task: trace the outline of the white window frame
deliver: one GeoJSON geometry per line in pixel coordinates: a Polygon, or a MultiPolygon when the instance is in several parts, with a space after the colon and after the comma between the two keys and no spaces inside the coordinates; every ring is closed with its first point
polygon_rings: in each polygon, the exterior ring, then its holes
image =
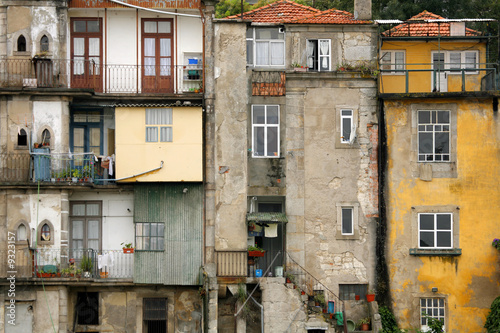
{"type": "Polygon", "coordinates": [[[336,208],[337,212],[336,217],[337,218],[336,237],[339,240],[355,240],[359,239],[359,209],[360,205],[359,202],[336,202],[336,208]],[[351,215],[352,233],[343,233],[343,209],[351,209],[351,215]]]}
{"type": "Polygon", "coordinates": [[[385,71],[380,72],[384,75],[404,75],[406,68],[406,50],[381,50],[382,53],[380,57],[379,68],[385,70],[391,69],[391,72],[385,71]],[[402,62],[396,62],[396,54],[400,54],[403,53],[403,58],[402,62]],[[384,58],[389,55],[388,61],[384,61],[384,58]]]}
{"type": "Polygon", "coordinates": [[[252,118],[252,158],[280,158],[280,105],[252,105],[251,120],[252,118]],[[268,140],[268,128],[277,128],[277,155],[268,156],[267,146],[268,140]],[[255,133],[257,128],[264,128],[264,155],[256,155],[255,139],[255,133]],[[267,124],[267,111],[269,107],[277,107],[278,111],[278,120],[277,124],[267,124]],[[265,117],[265,124],[259,124],[261,123],[255,124],[254,121],[254,107],[264,107],[265,114],[264,119],[265,117]]]}
{"type": "Polygon", "coordinates": [[[354,110],[350,109],[341,109],[340,112],[340,142],[344,144],[350,144],[354,142],[356,135],[356,128],[354,118],[354,110]],[[349,138],[345,138],[343,135],[344,131],[344,119],[350,119],[350,133],[349,138]],[[344,115],[345,112],[350,112],[350,115],[344,115]]]}
{"type": "Polygon", "coordinates": [[[307,66],[309,70],[320,71],[331,71],[331,39],[306,39],[307,61],[307,66]],[[322,43],[326,43],[328,45],[328,49],[327,54],[321,54],[321,47],[322,43]],[[322,68],[321,63],[326,61],[327,66],[322,68]],[[317,66],[317,68],[314,67],[315,63],[317,66]],[[310,46],[312,43],[312,49],[310,46]]]}
{"type": "Polygon", "coordinates": [[[145,142],[149,143],[166,142],[173,142],[173,108],[145,108],[145,142]]]}
{"type": "MultiPolygon", "coordinates": [[[[471,75],[478,74],[477,68],[479,68],[479,51],[476,50],[472,51],[447,51],[441,53],[445,53],[445,63],[446,61],[445,69],[463,69],[472,68],[472,70],[466,70],[465,73],[467,75],[471,75]],[[451,59],[453,54],[460,54],[460,64],[457,66],[453,66],[451,59]],[[470,67],[471,64],[468,64],[466,61],[467,55],[471,55],[469,54],[474,54],[475,60],[473,67],[470,67]]],[[[458,71],[449,71],[449,74],[454,75],[462,75],[462,70],[458,71]]]]}
{"type": "Polygon", "coordinates": [[[437,319],[442,320],[443,324],[443,331],[446,331],[446,302],[445,298],[439,297],[430,297],[426,298],[420,298],[420,305],[419,303],[420,311],[420,324],[422,332],[426,332],[431,331],[428,325],[428,319],[422,314],[425,312],[429,318],[430,317],[437,319]],[[434,314],[435,310],[437,310],[437,315],[434,314]],[[438,302],[434,302],[435,299],[438,302]],[[428,304],[430,300],[431,304],[428,304]]]}
{"type": "Polygon", "coordinates": [[[354,207],[343,206],[345,207],[341,207],[341,234],[344,235],[354,235],[354,207]],[[349,232],[344,232],[344,217],[346,212],[349,212],[350,220],[350,227],[351,231],[349,232]]]}
{"type": "Polygon", "coordinates": [[[440,163],[442,162],[447,163],[451,162],[451,110],[417,110],[417,160],[421,163],[440,163]],[[436,134],[448,133],[448,153],[436,153],[436,134]],[[432,135],[432,153],[420,153],[420,145],[421,144],[420,137],[421,134],[430,134],[432,135]],[[421,112],[430,112],[430,123],[420,123],[419,117],[421,112]],[[437,116],[439,112],[448,112],[448,123],[439,123],[437,116]],[[436,112],[435,122],[433,119],[434,112],[436,112]],[[432,156],[432,160],[427,159],[432,156]],[[437,159],[438,155],[440,159],[437,159]]]}
{"type": "Polygon", "coordinates": [[[246,37],[247,43],[252,43],[252,52],[250,60],[247,56],[247,66],[252,67],[262,67],[285,68],[285,55],[286,51],[285,36],[284,27],[267,26],[269,27],[253,27],[247,28],[252,31],[251,33],[252,37],[246,37]],[[265,39],[261,38],[257,39],[256,30],[260,29],[278,29],[278,34],[284,37],[281,39],[265,39]],[[257,43],[268,43],[268,55],[267,64],[257,64],[257,43]],[[272,44],[282,44],[283,56],[280,64],[272,64],[273,57],[272,54],[272,44]]]}
{"type": "Polygon", "coordinates": [[[453,213],[447,213],[441,212],[437,213],[433,212],[423,212],[418,214],[418,249],[453,249],[453,240],[454,236],[453,231],[453,213]],[[437,246],[437,236],[438,232],[445,232],[449,233],[450,237],[450,246],[443,247],[437,246]],[[433,220],[434,225],[432,230],[427,229],[421,230],[421,215],[433,215],[434,219],[433,220]],[[438,229],[437,223],[437,219],[438,215],[445,215],[450,217],[450,229],[438,229]],[[421,233],[424,232],[429,233],[433,232],[433,236],[434,246],[421,246],[421,233]]]}

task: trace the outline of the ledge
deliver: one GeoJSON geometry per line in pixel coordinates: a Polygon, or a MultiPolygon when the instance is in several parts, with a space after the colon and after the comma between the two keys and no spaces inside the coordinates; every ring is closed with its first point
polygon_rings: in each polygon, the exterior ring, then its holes
{"type": "Polygon", "coordinates": [[[462,252],[461,248],[445,249],[428,249],[410,248],[409,250],[409,254],[415,256],[459,256],[463,253],[462,252]]]}

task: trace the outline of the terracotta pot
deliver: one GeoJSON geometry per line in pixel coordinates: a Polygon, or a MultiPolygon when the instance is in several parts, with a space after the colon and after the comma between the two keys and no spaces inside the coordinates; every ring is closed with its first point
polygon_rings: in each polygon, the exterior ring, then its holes
{"type": "Polygon", "coordinates": [[[369,329],[369,324],[362,324],[361,327],[361,331],[368,331],[369,329]]]}
{"type": "Polygon", "coordinates": [[[291,283],[291,280],[288,278],[286,278],[286,283],[291,283]]]}
{"type": "Polygon", "coordinates": [[[366,295],[367,301],[368,302],[373,302],[375,299],[375,294],[368,294],[366,295]]]}
{"type": "Polygon", "coordinates": [[[252,257],[263,257],[265,253],[264,251],[248,251],[248,255],[252,257]]]}
{"type": "Polygon", "coordinates": [[[123,248],[123,253],[134,253],[134,248],[123,248]]]}
{"type": "Polygon", "coordinates": [[[360,300],[360,295],[355,295],[355,300],[360,300]]]}
{"type": "Polygon", "coordinates": [[[301,295],[305,295],[305,291],[301,291],[301,295]]]}

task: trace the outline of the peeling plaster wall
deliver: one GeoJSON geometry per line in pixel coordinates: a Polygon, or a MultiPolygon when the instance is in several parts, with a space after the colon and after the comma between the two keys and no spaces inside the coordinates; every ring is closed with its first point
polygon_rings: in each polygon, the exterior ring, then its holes
{"type": "Polygon", "coordinates": [[[69,146],[69,112],[68,103],[64,101],[33,101],[33,125],[32,142],[42,142],[42,133],[44,129],[48,129],[51,134],[51,140],[50,144],[51,152],[68,152],[69,146]]]}
{"type": "Polygon", "coordinates": [[[498,202],[498,193],[500,137],[498,112],[493,111],[493,100],[468,98],[442,99],[397,100],[385,101],[384,110],[386,117],[388,156],[387,184],[388,190],[386,197],[388,226],[387,259],[389,266],[390,285],[395,315],[402,328],[419,327],[419,302],[421,297],[441,297],[445,299],[446,332],[454,333],[463,332],[465,326],[469,332],[481,332],[492,301],[500,292],[500,276],[498,266],[498,252],[491,245],[492,240],[498,237],[498,217],[500,213],[498,202]],[[457,106],[457,120],[456,133],[451,134],[457,136],[457,176],[434,178],[430,181],[423,181],[412,174],[411,160],[417,155],[410,136],[412,123],[412,106],[415,102],[420,105],[431,104],[438,107],[442,104],[457,106]],[[444,206],[456,209],[458,218],[454,220],[454,248],[461,248],[462,254],[458,256],[414,256],[409,254],[409,248],[418,248],[418,226],[413,211],[416,206],[426,208],[444,206]],[[439,288],[437,293],[431,292],[432,287],[439,288]]]}

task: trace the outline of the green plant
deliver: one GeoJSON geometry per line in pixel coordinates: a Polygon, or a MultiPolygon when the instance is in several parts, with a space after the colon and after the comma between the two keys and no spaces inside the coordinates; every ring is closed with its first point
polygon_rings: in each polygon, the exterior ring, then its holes
{"type": "Polygon", "coordinates": [[[492,243],[492,246],[498,250],[500,251],[500,239],[496,238],[495,238],[492,243]]]}
{"type": "Polygon", "coordinates": [[[286,275],[285,275],[288,280],[290,280],[290,282],[295,284],[295,281],[296,279],[294,275],[288,272],[287,271],[286,275]]]}
{"type": "Polygon", "coordinates": [[[369,324],[370,322],[370,318],[368,317],[364,318],[363,318],[358,321],[358,325],[356,326],[360,326],[364,324],[369,324]]]}
{"type": "Polygon", "coordinates": [[[319,293],[314,296],[315,303],[316,302],[317,302],[322,306],[324,306],[326,304],[325,299],[325,297],[323,293],[319,293]]]}
{"type": "Polygon", "coordinates": [[[72,169],[71,172],[72,177],[76,178],[80,178],[81,177],[81,173],[79,169],[72,169]]]}
{"type": "Polygon", "coordinates": [[[487,330],[488,333],[496,333],[500,332],[500,296],[498,296],[492,303],[490,308],[490,312],[487,317],[486,322],[484,326],[487,330]]]}
{"type": "Polygon", "coordinates": [[[81,260],[80,264],[80,268],[84,271],[88,272],[92,271],[93,265],[91,258],[85,255],[84,255],[81,260]]]}
{"type": "Polygon", "coordinates": [[[436,333],[442,333],[444,332],[443,328],[443,324],[445,324],[439,319],[430,317],[426,315],[425,317],[427,318],[427,325],[430,329],[431,330],[427,332],[436,333]]]}
{"type": "Polygon", "coordinates": [[[89,165],[85,165],[82,171],[83,178],[84,177],[90,177],[91,175],[91,169],[89,165]]]}
{"type": "Polygon", "coordinates": [[[383,328],[382,333],[397,333],[401,332],[399,329],[394,315],[388,307],[381,305],[379,308],[379,313],[381,317],[382,326],[383,328]]]}
{"type": "Polygon", "coordinates": [[[204,299],[206,296],[207,292],[205,288],[203,287],[199,287],[199,292],[200,298],[204,299]]]}
{"type": "Polygon", "coordinates": [[[258,251],[263,252],[265,251],[261,248],[257,246],[248,246],[248,251],[258,251]]]}
{"type": "Polygon", "coordinates": [[[132,243],[133,242],[127,243],[123,242],[119,245],[123,246],[124,249],[131,249],[133,248],[132,243]]]}

